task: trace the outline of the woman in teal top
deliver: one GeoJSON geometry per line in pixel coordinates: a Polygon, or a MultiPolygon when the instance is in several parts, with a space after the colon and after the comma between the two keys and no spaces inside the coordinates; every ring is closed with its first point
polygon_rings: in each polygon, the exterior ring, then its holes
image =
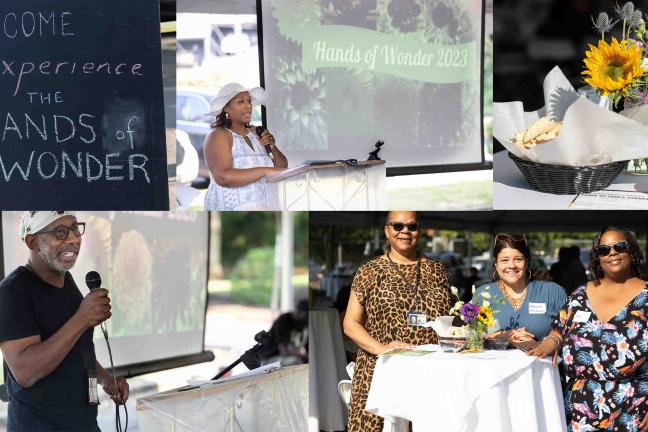
{"type": "Polygon", "coordinates": [[[531,256],[525,237],[521,235],[498,234],[495,239],[493,254],[494,260],[494,282],[480,287],[476,291],[474,297],[480,305],[483,298],[480,293],[487,291],[491,296],[490,303],[495,312],[494,317],[499,323],[502,330],[513,330],[511,342],[521,342],[531,340],[541,340],[550,333],[552,320],[565,303],[566,297],[564,289],[555,283],[539,280],[532,280],[532,273],[529,267],[531,256]]]}

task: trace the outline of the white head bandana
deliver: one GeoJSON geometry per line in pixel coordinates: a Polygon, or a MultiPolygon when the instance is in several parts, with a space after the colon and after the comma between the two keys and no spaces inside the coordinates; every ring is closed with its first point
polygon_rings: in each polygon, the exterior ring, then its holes
{"type": "Polygon", "coordinates": [[[76,213],[71,211],[26,211],[23,215],[19,230],[19,234],[24,242],[26,235],[38,233],[54,221],[66,216],[76,216],[76,213]]]}

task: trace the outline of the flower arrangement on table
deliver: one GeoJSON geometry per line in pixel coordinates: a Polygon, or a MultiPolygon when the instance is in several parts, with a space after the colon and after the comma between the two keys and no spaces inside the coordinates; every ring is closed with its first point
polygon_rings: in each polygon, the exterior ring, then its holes
{"type": "Polygon", "coordinates": [[[491,295],[487,290],[480,293],[481,298],[481,305],[477,303],[478,299],[474,299],[475,289],[473,286],[473,301],[466,303],[459,300],[458,291],[454,285],[451,289],[452,295],[458,300],[450,311],[450,315],[459,316],[467,327],[466,343],[464,347],[466,351],[482,351],[484,342],[484,335],[488,332],[488,328],[495,324],[494,313],[490,303],[491,295]]]}
{"type": "Polygon", "coordinates": [[[546,75],[543,84],[545,106],[541,109],[529,112],[517,101],[494,103],[494,136],[510,151],[510,156],[532,187],[543,192],[559,194],[576,194],[593,192],[609,186],[630,161],[631,172],[648,167],[648,38],[645,16],[630,1],[616,7],[613,19],[605,11],[592,18],[594,28],[601,34],[598,43],[583,50],[582,84],[589,85],[576,90],[557,65],[546,75]]]}
{"type": "MultiPolygon", "coordinates": [[[[635,9],[633,2],[627,2],[622,7],[617,4],[615,8],[618,19],[610,18],[606,12],[601,12],[595,21],[592,16],[593,27],[600,33],[600,39],[597,47],[590,44],[584,60],[585,68],[582,74],[586,76],[585,82],[595,89],[601,98],[603,106],[609,100],[614,108],[618,108],[621,100],[625,109],[648,104],[648,43],[646,32],[646,22],[640,9],[635,9]],[[611,35],[617,23],[622,23],[620,40],[611,35]],[[608,43],[605,38],[607,32],[612,40],[608,43]]],[[[648,167],[648,158],[633,161],[635,171],[642,166],[648,167]]]]}
{"type": "Polygon", "coordinates": [[[611,19],[606,12],[601,12],[595,21],[592,16],[593,27],[599,32],[601,37],[596,47],[590,44],[584,60],[585,68],[582,74],[586,76],[584,80],[604,98],[609,98],[615,107],[623,100],[625,107],[648,104],[648,53],[646,37],[646,23],[640,10],[636,9],[632,2],[627,2],[621,8],[618,4],[615,9],[618,16],[617,20],[611,19]],[[620,40],[611,35],[615,25],[622,21],[622,31],[620,40]],[[610,33],[611,39],[609,43],[605,39],[606,33],[610,33]]]}

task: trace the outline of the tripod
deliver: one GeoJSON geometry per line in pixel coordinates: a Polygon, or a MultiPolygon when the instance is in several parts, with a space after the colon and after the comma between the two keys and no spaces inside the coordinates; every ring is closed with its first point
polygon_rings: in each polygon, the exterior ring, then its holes
{"type": "Polygon", "coordinates": [[[236,366],[242,362],[249,370],[254,369],[259,367],[261,362],[257,353],[267,346],[270,340],[270,335],[267,331],[258,332],[253,339],[258,343],[244,353],[234,362],[228,366],[210,380],[215,381],[222,377],[236,366]]]}

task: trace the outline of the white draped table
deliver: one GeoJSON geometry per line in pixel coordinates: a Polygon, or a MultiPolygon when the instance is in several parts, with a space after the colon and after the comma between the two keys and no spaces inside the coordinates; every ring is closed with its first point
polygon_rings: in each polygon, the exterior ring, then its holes
{"type": "Polygon", "coordinates": [[[184,391],[177,389],[138,399],[137,410],[139,430],[149,432],[258,432],[304,432],[307,426],[308,390],[308,365],[299,365],[279,369],[272,372],[238,378],[234,377],[217,382],[210,383],[184,391]]]}
{"type": "Polygon", "coordinates": [[[338,392],[338,382],[343,379],[349,379],[346,373],[346,358],[338,309],[326,309],[324,310],[310,310],[309,317],[309,431],[340,431],[346,429],[347,409],[338,392]]]}
{"type": "Polygon", "coordinates": [[[407,431],[406,419],[412,422],[413,432],[442,431],[446,432],[491,431],[506,432],[555,432],[566,431],[562,392],[557,368],[552,367],[550,361],[528,356],[519,350],[507,350],[468,354],[445,353],[437,352],[420,356],[404,355],[379,356],[365,409],[384,418],[385,422],[384,432],[394,432],[407,431]]]}

